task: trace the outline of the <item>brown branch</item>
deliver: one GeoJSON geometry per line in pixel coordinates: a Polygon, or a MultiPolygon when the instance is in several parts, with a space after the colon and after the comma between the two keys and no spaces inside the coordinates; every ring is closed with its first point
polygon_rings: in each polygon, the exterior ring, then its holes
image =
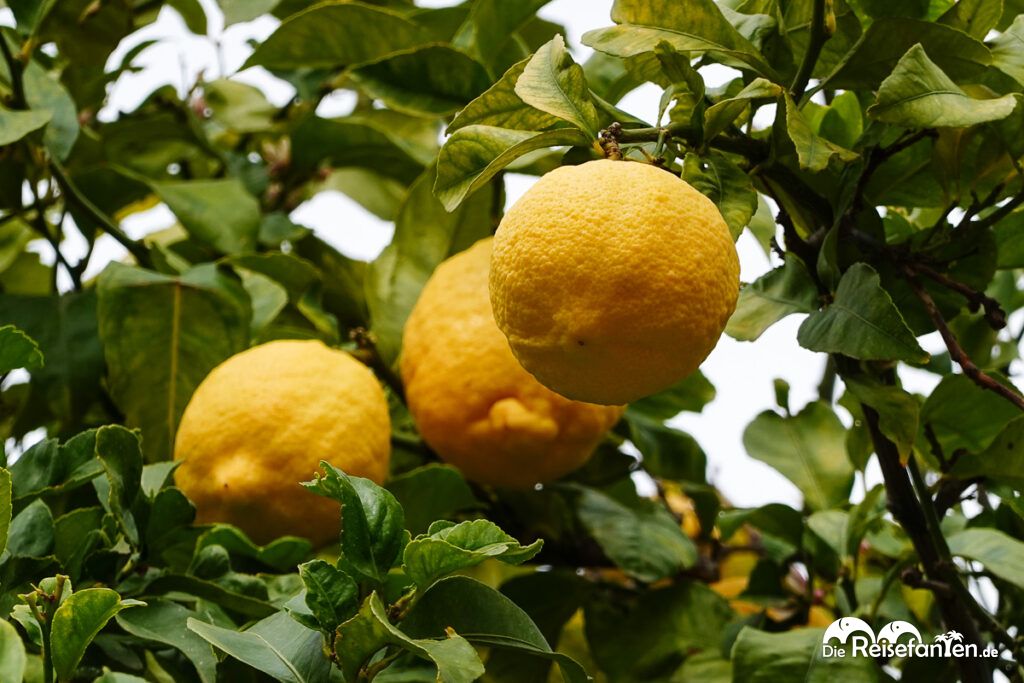
{"type": "Polygon", "coordinates": [[[937,283],[963,296],[968,302],[968,308],[972,313],[984,308],[986,319],[991,327],[996,330],[1003,329],[1006,325],[1006,315],[998,301],[982,292],[933,269],[929,266],[919,263],[909,263],[905,265],[914,273],[923,275],[937,283]]]}
{"type": "Polygon", "coordinates": [[[27,101],[24,88],[23,74],[24,66],[23,62],[14,57],[7,42],[6,36],[0,33],[0,51],[7,65],[11,78],[11,98],[9,103],[11,108],[18,110],[27,108],[27,101]]]}
{"type": "Polygon", "coordinates": [[[1024,396],[997,381],[979,368],[970,358],[961,346],[941,314],[932,297],[916,279],[913,270],[905,264],[903,269],[906,281],[923,305],[936,328],[940,333],[952,359],[959,364],[964,374],[980,387],[998,394],[1024,411],[1024,396]]]}
{"type": "Polygon", "coordinates": [[[990,214],[972,223],[971,226],[977,228],[987,228],[994,225],[1006,217],[1024,203],[1024,190],[1012,198],[1005,204],[997,208],[990,214]]]}

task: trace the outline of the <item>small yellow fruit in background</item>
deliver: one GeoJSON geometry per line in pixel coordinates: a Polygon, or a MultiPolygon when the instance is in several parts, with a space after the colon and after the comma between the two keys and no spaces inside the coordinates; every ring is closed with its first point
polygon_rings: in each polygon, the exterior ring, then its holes
{"type": "Polygon", "coordinates": [[[496,321],[521,364],[545,385],[568,398],[602,404],[623,404],[663,390],[695,371],[714,347],[734,309],[739,289],[739,260],[727,226],[716,206],[693,187],[669,172],[644,163],[600,160],[554,170],[543,177],[505,214],[495,237],[490,279],[490,296],[496,321]]]}
{"type": "Polygon", "coordinates": [[[196,506],[198,523],[226,522],[239,527],[259,544],[287,534],[308,538],[319,546],[336,540],[340,530],[339,504],[304,489],[299,482],[310,480],[323,459],[347,473],[381,483],[387,478],[390,454],[390,419],[386,397],[374,374],[350,355],[315,341],[286,340],[266,343],[233,356],[213,370],[197,388],[183,414],[176,437],[175,459],[183,462],[175,474],[176,484],[196,506]]]}
{"type": "Polygon", "coordinates": [[[400,367],[409,408],[424,440],[446,461],[460,469],[466,477],[480,483],[509,488],[524,488],[559,478],[586,463],[607,430],[621,417],[622,407],[598,406],[571,401],[543,387],[519,365],[493,319],[486,289],[492,241],[489,237],[439,265],[423,290],[405,326],[400,367]]]}

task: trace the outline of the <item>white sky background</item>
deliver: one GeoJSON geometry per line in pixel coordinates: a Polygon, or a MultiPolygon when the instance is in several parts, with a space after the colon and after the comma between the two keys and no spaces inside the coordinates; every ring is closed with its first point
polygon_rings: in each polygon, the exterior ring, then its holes
{"type": "MultiPolygon", "coordinates": [[[[687,413],[675,418],[674,423],[694,436],[709,455],[709,477],[734,504],[745,507],[780,501],[799,507],[801,498],[795,487],[773,469],[747,456],[741,442],[743,429],[760,412],[774,406],[773,380],[780,377],[791,384],[791,405],[795,411],[814,398],[826,357],[800,348],[796,342],[796,331],[804,316],[791,316],[769,329],[756,343],[741,343],[724,336],[702,368],[717,390],[717,399],[700,414],[687,413]]],[[[115,68],[129,49],[144,40],[156,38],[161,41],[140,54],[133,63],[144,68],[139,73],[123,75],[111,91],[108,105],[99,114],[104,121],[116,118],[118,111],[132,111],[156,86],[171,83],[184,93],[201,73],[208,81],[225,75],[260,87],[274,104],[283,105],[293,95],[292,87],[257,68],[235,73],[251,51],[246,41],[265,39],[279,22],[269,17],[223,29],[222,15],[213,0],[201,0],[208,14],[210,38],[192,35],[174,11],[164,7],[157,21],[125,39],[107,65],[115,68]]],[[[370,214],[340,192],[324,192],[294,210],[291,217],[349,256],[371,261],[389,241],[394,227],[370,214]]],[[[592,52],[579,42],[584,31],[610,24],[609,11],[613,0],[553,0],[539,14],[566,27],[570,46],[578,61],[584,61],[592,52]]],[[[780,263],[771,263],[753,239],[745,232],[738,242],[743,282],[750,282],[780,263]]],[[[129,217],[124,223],[125,230],[135,238],[172,225],[176,219],[162,204],[152,210],[129,217]]],[[[657,114],[660,91],[650,84],[628,95],[619,106],[651,122],[657,114]]],[[[124,257],[124,250],[105,235],[98,244],[86,277],[97,274],[110,260],[124,257]]],[[[901,374],[908,390],[928,394],[938,378],[923,371],[907,370],[901,374]]],[[[327,116],[347,114],[354,98],[341,94],[326,98],[318,113],[327,116]]],[[[535,177],[507,175],[509,206],[529,188],[535,177]]],[[[701,70],[709,86],[719,85],[736,75],[731,69],[711,67],[701,70]]],[[[83,242],[73,230],[64,245],[72,261],[85,251],[83,242]]],[[[418,0],[421,6],[439,7],[457,4],[456,0],[418,0]]],[[[936,334],[921,340],[929,352],[942,349],[936,334]]],[[[53,257],[46,243],[38,242],[35,248],[51,263],[53,257]]],[[[11,24],[10,11],[0,9],[0,24],[11,24]]],[[[869,486],[881,480],[877,470],[868,470],[869,486]]],[[[863,482],[857,481],[854,499],[860,499],[863,482]]]]}

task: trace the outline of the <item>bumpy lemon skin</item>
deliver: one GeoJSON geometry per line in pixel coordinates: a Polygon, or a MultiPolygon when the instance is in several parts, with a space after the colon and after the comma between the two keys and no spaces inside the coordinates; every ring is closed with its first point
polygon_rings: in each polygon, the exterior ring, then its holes
{"type": "Polygon", "coordinates": [[[739,260],[727,226],[714,204],[686,182],[664,170],[639,162],[599,160],[554,170],[541,178],[505,215],[495,236],[491,265],[490,294],[494,316],[519,362],[542,383],[568,398],[600,404],[622,404],[662,391],[693,372],[713,349],[735,307],[739,289],[739,260]]]}
{"type": "Polygon", "coordinates": [[[319,341],[287,340],[267,343],[235,355],[214,369],[197,388],[184,412],[176,436],[175,459],[182,463],[175,473],[176,484],[196,506],[198,523],[226,522],[239,527],[260,544],[288,534],[309,538],[317,547],[337,540],[340,529],[339,504],[305,490],[299,483],[310,480],[323,459],[347,473],[381,483],[387,478],[390,455],[390,418],[385,394],[373,373],[346,352],[330,349],[319,341]]]}
{"type": "Polygon", "coordinates": [[[442,263],[428,281],[405,326],[400,367],[409,408],[424,440],[447,462],[458,468],[472,481],[499,487],[521,489],[559,478],[585,464],[606,432],[621,416],[623,407],[599,406],[571,401],[545,388],[519,365],[493,319],[487,291],[488,270],[492,241],[489,237],[442,263]]]}

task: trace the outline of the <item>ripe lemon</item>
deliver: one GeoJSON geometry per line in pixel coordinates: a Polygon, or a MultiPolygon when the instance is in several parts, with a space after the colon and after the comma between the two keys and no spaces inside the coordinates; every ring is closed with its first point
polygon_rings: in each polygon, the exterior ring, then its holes
{"type": "Polygon", "coordinates": [[[496,321],[522,365],[548,387],[568,398],[602,404],[622,404],[661,391],[693,372],[712,350],[737,302],[740,264],[727,226],[714,203],[670,172],[640,162],[600,160],[554,170],[543,177],[507,212],[495,236],[490,279],[490,296],[496,321]]]}
{"type": "Polygon", "coordinates": [[[176,484],[196,506],[198,523],[225,522],[238,526],[260,544],[286,534],[299,535],[321,545],[337,539],[340,528],[339,504],[305,490],[299,483],[310,479],[324,459],[347,473],[382,483],[388,474],[390,451],[390,418],[385,394],[372,372],[347,353],[329,348],[318,341],[271,341],[238,354],[216,367],[196,389],[182,416],[175,443],[175,459],[183,462],[175,474],[176,484]]]}
{"type": "Polygon", "coordinates": [[[556,479],[581,466],[590,457],[604,434],[621,417],[622,407],[598,406],[571,401],[543,387],[519,365],[493,319],[486,289],[492,241],[489,237],[440,264],[428,281],[405,327],[400,367],[410,411],[425,441],[446,461],[460,469],[471,480],[499,487],[522,488],[556,479]]]}

